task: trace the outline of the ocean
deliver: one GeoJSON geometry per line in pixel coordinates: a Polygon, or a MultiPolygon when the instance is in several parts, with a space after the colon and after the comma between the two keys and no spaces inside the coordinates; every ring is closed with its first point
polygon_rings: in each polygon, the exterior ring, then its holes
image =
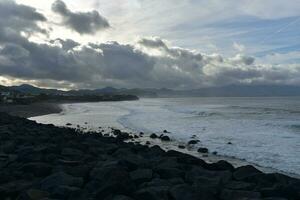
{"type": "Polygon", "coordinates": [[[113,127],[138,132],[142,131],[146,133],[162,133],[165,129],[169,131],[172,139],[182,143],[188,142],[193,136],[202,141],[197,145],[207,147],[211,152],[216,151],[219,155],[237,158],[264,167],[275,169],[283,172],[300,175],[300,97],[279,97],[261,98],[257,97],[237,98],[200,98],[147,98],[136,101],[112,102],[86,103],[64,104],[62,113],[36,117],[30,119],[40,123],[53,124],[64,127],[67,123],[71,123],[75,126],[80,125],[92,130],[96,130],[100,127],[113,127]]]}

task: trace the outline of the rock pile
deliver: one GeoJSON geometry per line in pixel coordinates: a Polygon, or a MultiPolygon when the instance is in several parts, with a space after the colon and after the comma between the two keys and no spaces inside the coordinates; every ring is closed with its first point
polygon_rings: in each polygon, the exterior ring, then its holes
{"type": "Polygon", "coordinates": [[[129,136],[121,131],[113,131],[117,138],[105,137],[98,133],[84,133],[68,128],[58,128],[51,125],[42,125],[25,119],[14,117],[0,113],[0,199],[36,200],[41,199],[67,199],[74,200],[85,199],[122,200],[195,200],[203,199],[207,200],[270,199],[300,199],[300,181],[296,179],[280,174],[265,174],[251,166],[235,168],[229,163],[225,161],[209,164],[200,159],[173,150],[166,152],[157,146],[149,147],[138,144],[122,142],[129,136]]]}

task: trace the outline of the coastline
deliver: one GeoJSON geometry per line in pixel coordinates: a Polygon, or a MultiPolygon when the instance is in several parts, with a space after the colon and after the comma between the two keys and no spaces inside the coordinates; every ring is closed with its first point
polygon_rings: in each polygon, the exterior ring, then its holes
{"type": "Polygon", "coordinates": [[[61,103],[46,102],[42,102],[40,103],[36,103],[25,105],[0,105],[0,112],[4,112],[9,114],[15,116],[26,118],[34,117],[39,116],[58,113],[62,112],[61,103]]]}
{"type": "MultiPolygon", "coordinates": [[[[267,166],[263,166],[256,163],[247,161],[247,160],[236,157],[233,157],[225,155],[219,154],[219,152],[215,152],[209,151],[209,153],[205,153],[197,152],[197,147],[193,145],[188,145],[174,139],[167,143],[163,142],[159,139],[150,138],[150,133],[146,133],[141,137],[132,139],[131,142],[138,142],[143,145],[158,146],[166,151],[171,150],[179,151],[180,152],[194,156],[205,161],[209,163],[213,163],[217,162],[221,160],[225,160],[232,164],[234,167],[238,167],[247,165],[251,165],[266,173],[280,173],[296,178],[300,178],[299,174],[281,170],[267,166]],[[185,146],[185,148],[179,148],[179,146],[185,146]]],[[[80,130],[85,132],[88,131],[97,131],[101,130],[105,132],[103,132],[111,135],[111,130],[109,126],[107,127],[105,131],[103,125],[100,130],[97,126],[93,128],[90,124],[86,122],[86,124],[82,124],[80,125],[75,123],[66,126],[66,124],[59,125],[58,127],[67,127],[77,129],[79,128],[80,130]]],[[[123,131],[137,134],[139,133],[135,131],[128,127],[124,127],[124,128],[112,125],[111,128],[120,129],[123,131]]],[[[62,111],[62,104],[76,104],[81,102],[65,102],[57,105],[62,111]]],[[[172,138],[172,134],[170,133],[165,134],[172,138]]],[[[205,144],[201,147],[206,147],[205,144]]],[[[55,114],[53,113],[47,113],[50,114],[55,114]]],[[[55,112],[58,113],[60,112],[55,112]]],[[[46,122],[41,122],[44,123],[46,122]]]]}
{"type": "Polygon", "coordinates": [[[136,96],[132,95],[117,95],[97,96],[53,96],[49,96],[41,97],[40,99],[36,99],[33,103],[28,101],[28,104],[0,104],[0,112],[4,112],[14,116],[18,116],[20,117],[27,118],[45,115],[59,113],[62,111],[61,104],[70,103],[76,103],[99,102],[104,102],[127,101],[134,101],[140,99],[136,96]]]}
{"type": "Polygon", "coordinates": [[[224,200],[245,199],[270,199],[274,198],[289,199],[300,199],[300,180],[278,173],[265,174],[251,165],[234,168],[228,161],[221,161],[211,164],[193,156],[173,150],[166,151],[156,145],[148,146],[126,141],[141,136],[112,129],[111,133],[115,138],[98,132],[89,132],[85,134],[81,131],[69,128],[61,128],[50,125],[44,125],[22,118],[10,116],[4,113],[0,113],[0,131],[1,143],[0,166],[1,170],[0,197],[4,199],[32,199],[38,195],[42,198],[67,199],[128,199],[132,200],[145,199],[180,200],[184,199],[191,200],[202,199],[215,200],[220,199],[224,200]]]}
{"type": "Polygon", "coordinates": [[[141,137],[137,139],[134,139],[134,141],[138,141],[145,146],[147,142],[151,142],[150,146],[154,146],[158,145],[159,146],[166,151],[173,150],[196,157],[203,160],[208,163],[215,163],[224,160],[228,162],[234,166],[235,167],[239,167],[249,165],[253,166],[258,169],[265,173],[279,173],[299,179],[300,179],[300,175],[268,167],[261,166],[255,163],[252,163],[244,159],[217,154],[215,154],[212,152],[205,153],[197,152],[197,148],[196,148],[192,145],[187,145],[183,143],[176,141],[171,141],[167,143],[163,142],[159,139],[152,139],[148,137],[141,137]],[[185,148],[181,148],[178,146],[184,146],[182,145],[186,145],[185,148]]]}

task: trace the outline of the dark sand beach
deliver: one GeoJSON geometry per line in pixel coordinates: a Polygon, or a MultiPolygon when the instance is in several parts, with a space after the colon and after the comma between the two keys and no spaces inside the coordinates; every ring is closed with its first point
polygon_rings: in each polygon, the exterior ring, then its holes
{"type": "Polygon", "coordinates": [[[17,116],[27,118],[37,116],[45,115],[55,113],[60,113],[62,110],[59,104],[57,103],[49,103],[43,102],[45,103],[36,103],[25,105],[0,105],[0,112],[4,112],[14,116],[17,116]]]}
{"type": "MultiPolygon", "coordinates": [[[[133,138],[143,137],[143,135],[134,135],[118,130],[112,130],[113,137],[92,132],[84,133],[78,130],[67,128],[59,128],[52,125],[42,125],[29,120],[0,113],[0,166],[1,170],[0,187],[0,199],[104,199],[108,200],[117,199],[127,200],[134,199],[138,200],[145,199],[185,200],[208,199],[222,199],[226,200],[243,199],[300,199],[300,180],[277,173],[265,174],[251,165],[236,168],[226,161],[209,164],[202,160],[192,156],[172,150],[164,151],[158,146],[150,147],[127,141],[133,138]]],[[[167,138],[163,138],[164,142],[168,142],[167,138]]]]}

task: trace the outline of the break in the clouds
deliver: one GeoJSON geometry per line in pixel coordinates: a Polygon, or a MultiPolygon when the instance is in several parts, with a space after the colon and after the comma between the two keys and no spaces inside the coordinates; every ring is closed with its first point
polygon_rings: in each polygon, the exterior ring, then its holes
{"type": "Polygon", "coordinates": [[[90,12],[73,12],[67,8],[67,6],[64,2],[60,0],[56,0],[52,5],[52,9],[53,11],[61,16],[63,20],[63,25],[65,25],[77,32],[81,34],[94,34],[98,31],[109,28],[110,26],[108,21],[95,10],[90,12]]]}
{"type": "MultiPolygon", "coordinates": [[[[220,53],[207,53],[188,48],[181,48],[159,37],[141,37],[136,41],[131,43],[119,41],[98,42],[96,35],[92,41],[84,43],[66,38],[51,38],[53,30],[53,19],[49,20],[49,14],[45,16],[35,8],[18,4],[13,1],[0,0],[0,81],[5,79],[5,83],[26,82],[42,86],[68,88],[97,88],[106,86],[125,87],[132,88],[136,87],[145,88],[153,87],[158,88],[165,87],[179,89],[187,89],[211,86],[220,86],[234,84],[265,84],[300,85],[300,62],[285,63],[275,62],[267,62],[274,57],[255,58],[246,54],[245,46],[237,43],[233,46],[239,49],[238,54],[227,56],[220,53]],[[41,43],[31,39],[40,35],[46,36],[41,43]],[[51,27],[46,29],[41,27],[51,27]]],[[[74,17],[72,23],[78,24],[82,23],[81,16],[87,17],[89,12],[73,11],[60,1],[56,1],[52,6],[55,14],[59,13],[65,17],[64,13],[74,17]]],[[[90,23],[84,24],[89,27],[83,31],[92,33],[90,23]]],[[[67,29],[71,26],[68,22],[64,21],[67,29]]],[[[300,55],[294,53],[289,56],[300,55]]],[[[277,56],[278,61],[282,56],[277,56]]]]}

